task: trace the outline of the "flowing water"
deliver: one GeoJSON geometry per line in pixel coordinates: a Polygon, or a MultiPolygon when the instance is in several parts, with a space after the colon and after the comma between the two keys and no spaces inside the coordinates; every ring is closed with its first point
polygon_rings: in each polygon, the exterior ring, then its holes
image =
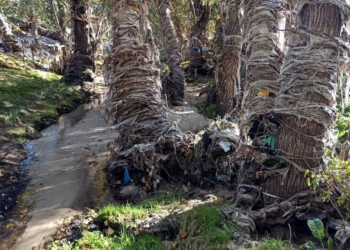
{"type": "Polygon", "coordinates": [[[8,249],[12,242],[16,242],[11,249],[17,250],[36,249],[43,249],[43,244],[65,218],[80,214],[84,209],[94,207],[108,196],[108,186],[103,169],[108,163],[107,143],[111,138],[107,125],[102,116],[99,107],[105,96],[102,92],[99,98],[88,104],[81,105],[71,113],[62,115],[57,123],[43,130],[41,138],[33,141],[26,147],[32,151],[32,157],[26,160],[23,165],[27,167],[30,181],[19,201],[18,208],[14,210],[25,215],[23,219],[15,222],[17,229],[7,238],[6,247],[0,244],[0,249],[8,249]]]}

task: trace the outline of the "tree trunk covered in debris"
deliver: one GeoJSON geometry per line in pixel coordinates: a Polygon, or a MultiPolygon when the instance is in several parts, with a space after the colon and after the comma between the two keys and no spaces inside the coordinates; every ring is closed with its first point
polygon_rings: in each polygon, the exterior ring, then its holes
{"type": "MultiPolygon", "coordinates": [[[[114,15],[113,30],[114,30],[113,39],[114,49],[108,61],[110,67],[107,67],[110,81],[110,88],[105,105],[105,114],[109,122],[118,133],[117,137],[112,147],[115,160],[108,170],[112,176],[118,169],[123,171],[123,168],[145,170],[147,167],[152,168],[157,168],[157,145],[160,145],[161,151],[165,149],[163,142],[167,140],[167,132],[172,131],[172,125],[167,116],[166,111],[161,99],[161,91],[160,70],[158,66],[158,57],[156,45],[154,44],[150,27],[147,19],[148,11],[146,0],[121,0],[116,2],[116,10],[114,15]]],[[[153,172],[156,177],[156,170],[152,171],[153,172]]]]}
{"type": "Polygon", "coordinates": [[[206,62],[203,51],[200,49],[204,47],[205,40],[207,40],[206,35],[206,29],[209,21],[210,13],[209,2],[205,3],[201,0],[194,0],[190,2],[190,7],[195,18],[195,24],[192,26],[190,36],[190,45],[191,47],[189,68],[192,73],[196,72],[203,74],[207,74],[206,62]]]}
{"type": "Polygon", "coordinates": [[[11,48],[12,51],[16,52],[20,50],[20,47],[16,38],[7,22],[7,20],[5,16],[1,13],[0,14],[0,41],[2,41],[3,42],[5,47],[7,48],[11,48]]]}
{"type": "Polygon", "coordinates": [[[247,43],[246,64],[246,74],[244,90],[243,107],[246,111],[245,124],[249,125],[252,120],[256,120],[260,116],[269,112],[274,106],[275,99],[280,89],[279,76],[280,69],[282,64],[280,59],[280,55],[278,25],[278,13],[281,9],[282,0],[263,0],[259,1],[253,0],[244,0],[243,6],[244,10],[244,38],[247,43]]]}
{"type": "Polygon", "coordinates": [[[64,40],[65,42],[64,34],[62,29],[60,23],[58,15],[58,9],[56,3],[56,1],[54,0],[50,0],[51,6],[53,13],[53,15],[55,20],[56,28],[59,30],[61,38],[60,36],[60,42],[65,43],[64,40]]]}
{"type": "Polygon", "coordinates": [[[303,2],[298,13],[297,32],[299,36],[287,54],[280,78],[282,87],[277,99],[274,111],[280,121],[280,129],[277,141],[277,150],[291,162],[290,167],[285,176],[277,174],[268,177],[263,187],[264,192],[283,198],[288,198],[295,194],[308,189],[305,177],[305,170],[309,170],[323,166],[322,161],[325,137],[336,117],[336,94],[339,69],[348,55],[342,46],[343,25],[348,18],[349,10],[347,5],[341,0],[312,0],[303,2]]]}
{"type": "Polygon", "coordinates": [[[184,87],[185,79],[183,70],[181,66],[182,59],[181,54],[179,42],[177,37],[172,19],[170,13],[171,13],[169,0],[156,0],[156,3],[159,10],[162,29],[163,42],[165,47],[167,59],[167,64],[170,70],[168,74],[169,74],[165,79],[165,88],[168,99],[171,104],[176,105],[181,104],[184,97],[184,87]]]}
{"type": "Polygon", "coordinates": [[[65,75],[67,83],[73,85],[79,85],[83,86],[86,81],[90,82],[93,81],[93,73],[95,70],[95,66],[93,53],[93,49],[91,37],[92,27],[89,16],[91,15],[91,10],[88,3],[83,0],[71,0],[71,11],[73,27],[74,37],[74,54],[70,57],[67,71],[65,75]]]}
{"type": "Polygon", "coordinates": [[[222,4],[221,11],[223,34],[223,52],[216,70],[217,92],[217,98],[216,113],[222,117],[233,108],[234,96],[238,93],[237,89],[240,83],[240,72],[241,60],[242,38],[239,9],[241,0],[224,0],[222,4]]]}
{"type": "Polygon", "coordinates": [[[37,25],[38,17],[35,10],[35,0],[30,0],[29,2],[29,6],[30,10],[29,19],[31,27],[31,33],[32,37],[37,38],[38,34],[37,25]]]}

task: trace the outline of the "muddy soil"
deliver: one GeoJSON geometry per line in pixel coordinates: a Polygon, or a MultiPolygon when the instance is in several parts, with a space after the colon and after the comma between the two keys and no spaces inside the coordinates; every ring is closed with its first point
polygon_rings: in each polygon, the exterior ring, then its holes
{"type": "Polygon", "coordinates": [[[4,226],[6,233],[0,241],[0,249],[17,249],[21,250],[32,249],[43,249],[43,244],[62,222],[66,218],[82,213],[86,207],[94,207],[103,200],[109,200],[108,187],[103,169],[109,160],[106,145],[111,137],[110,133],[99,109],[104,97],[102,92],[99,98],[88,104],[81,105],[71,113],[62,115],[57,124],[52,125],[42,131],[42,138],[32,141],[36,158],[28,165],[29,169],[28,174],[31,180],[24,192],[19,198],[18,204],[14,210],[12,218],[5,222],[4,226]]]}

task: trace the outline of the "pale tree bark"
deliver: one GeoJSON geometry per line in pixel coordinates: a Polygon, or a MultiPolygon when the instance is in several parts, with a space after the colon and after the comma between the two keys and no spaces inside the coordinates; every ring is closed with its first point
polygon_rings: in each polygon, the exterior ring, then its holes
{"type": "MultiPolygon", "coordinates": [[[[245,112],[244,122],[245,126],[252,127],[251,122],[261,120],[264,115],[268,113],[274,106],[275,99],[280,89],[279,74],[282,63],[281,56],[282,52],[279,46],[281,43],[279,38],[280,34],[278,30],[278,12],[281,11],[282,0],[263,0],[259,1],[253,0],[244,0],[243,5],[245,18],[244,27],[244,38],[247,43],[246,62],[246,76],[245,80],[243,102],[242,106],[245,112]]],[[[249,135],[256,140],[260,135],[259,144],[266,139],[263,137],[270,136],[266,133],[258,134],[251,130],[249,135]]]]}
{"type": "Polygon", "coordinates": [[[297,30],[298,38],[287,54],[284,66],[282,70],[280,79],[282,87],[275,104],[274,112],[280,121],[280,128],[277,140],[277,149],[290,163],[288,171],[285,175],[275,174],[267,178],[263,187],[264,192],[282,198],[287,198],[302,191],[309,189],[304,176],[306,170],[316,169],[323,166],[323,155],[325,135],[329,130],[336,118],[336,93],[339,70],[347,57],[347,49],[341,37],[347,37],[343,25],[348,21],[349,7],[341,0],[309,0],[303,2],[298,13],[297,30]]]}
{"type": "Polygon", "coordinates": [[[0,40],[2,40],[6,48],[11,48],[12,51],[16,52],[20,50],[20,47],[17,40],[10,27],[5,16],[1,13],[0,14],[0,40]]]}
{"type": "Polygon", "coordinates": [[[32,37],[37,38],[38,33],[37,26],[37,15],[35,9],[35,0],[29,0],[30,15],[29,16],[31,28],[31,33],[32,37]]]}
{"type": "Polygon", "coordinates": [[[182,59],[181,54],[180,45],[177,37],[172,19],[170,13],[171,13],[169,0],[156,0],[156,3],[159,10],[162,29],[163,43],[165,47],[167,59],[167,64],[170,70],[167,77],[164,79],[165,83],[165,91],[168,97],[168,101],[173,105],[177,105],[181,104],[184,97],[184,89],[185,79],[183,70],[181,66],[182,59]]]}
{"type": "Polygon", "coordinates": [[[221,10],[221,14],[223,33],[223,53],[216,68],[217,94],[216,114],[222,117],[233,108],[235,94],[237,94],[240,83],[240,75],[242,40],[240,9],[241,0],[223,0],[221,10]]]}
{"type": "Polygon", "coordinates": [[[73,28],[74,36],[74,52],[69,59],[67,71],[65,75],[66,81],[68,84],[75,85],[79,85],[84,86],[84,83],[93,81],[93,73],[95,69],[94,55],[92,43],[92,34],[93,30],[90,18],[92,13],[89,4],[83,0],[71,0],[71,11],[73,28]]]}
{"type": "Polygon", "coordinates": [[[167,118],[166,109],[162,103],[161,92],[160,70],[158,66],[158,56],[157,49],[154,43],[147,17],[148,11],[146,0],[121,0],[116,2],[113,26],[113,52],[106,62],[110,83],[110,88],[105,105],[105,115],[110,124],[118,133],[112,147],[114,160],[109,169],[109,174],[114,177],[117,172],[126,168],[130,170],[135,169],[144,171],[149,168],[151,178],[157,183],[157,171],[160,159],[158,157],[159,151],[165,150],[164,143],[168,142],[168,132],[172,138],[173,125],[167,118]]]}
{"type": "Polygon", "coordinates": [[[56,1],[54,0],[50,0],[51,6],[53,12],[54,20],[55,20],[56,28],[60,31],[61,39],[63,42],[64,44],[65,42],[65,40],[64,33],[61,27],[58,15],[58,8],[56,4],[56,1]]]}

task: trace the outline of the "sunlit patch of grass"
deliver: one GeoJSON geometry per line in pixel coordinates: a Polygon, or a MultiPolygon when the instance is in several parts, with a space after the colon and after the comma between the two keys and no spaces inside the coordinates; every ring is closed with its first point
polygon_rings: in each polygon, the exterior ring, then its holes
{"type": "Polygon", "coordinates": [[[126,204],[124,205],[108,205],[102,208],[98,212],[98,216],[97,220],[103,221],[107,220],[110,226],[115,223],[120,224],[120,230],[114,236],[108,236],[108,230],[104,230],[104,232],[97,231],[91,232],[83,231],[83,236],[79,239],[72,243],[61,246],[53,245],[50,249],[55,250],[106,249],[125,250],[166,250],[166,248],[162,245],[160,236],[148,234],[136,236],[131,229],[132,227],[136,227],[139,222],[149,217],[153,213],[159,212],[167,206],[173,206],[179,204],[184,195],[184,193],[180,191],[170,191],[172,192],[161,193],[151,198],[144,200],[141,204],[137,205],[126,204]]]}
{"type": "Polygon", "coordinates": [[[82,97],[82,93],[76,87],[68,86],[60,80],[62,77],[54,73],[31,69],[32,65],[28,61],[24,66],[21,59],[1,54],[0,56],[0,135],[12,140],[22,141],[31,137],[36,123],[40,122],[44,118],[51,118],[56,119],[58,116],[57,107],[64,105],[71,105],[74,101],[82,97]]]}
{"type": "Polygon", "coordinates": [[[221,207],[210,204],[199,206],[185,213],[182,219],[182,225],[180,231],[180,236],[178,236],[178,243],[180,249],[221,249],[222,246],[226,246],[231,236],[231,230],[223,230],[221,227],[222,218],[221,220],[221,207]],[[181,236],[181,232],[185,233],[186,237],[181,236]],[[191,248],[187,247],[191,246],[191,248]]]}
{"type": "Polygon", "coordinates": [[[165,206],[171,205],[174,206],[180,203],[181,199],[184,197],[184,193],[181,191],[170,191],[172,192],[161,193],[151,198],[144,200],[141,204],[137,205],[126,204],[122,205],[108,205],[100,209],[98,213],[100,220],[106,220],[112,223],[117,223],[122,224],[128,227],[136,226],[138,221],[148,218],[152,213],[156,213],[165,208],[165,206]]]}
{"type": "Polygon", "coordinates": [[[50,250],[81,250],[85,249],[104,250],[167,250],[161,243],[160,237],[156,237],[152,235],[146,235],[139,237],[135,237],[130,233],[123,231],[117,236],[107,236],[97,231],[92,232],[83,232],[83,236],[75,242],[70,244],[66,244],[62,246],[58,246],[54,243],[50,250]]]}
{"type": "Polygon", "coordinates": [[[292,250],[294,249],[292,244],[285,242],[280,239],[268,238],[267,238],[263,240],[263,242],[258,245],[253,247],[251,250],[292,250]]]}

